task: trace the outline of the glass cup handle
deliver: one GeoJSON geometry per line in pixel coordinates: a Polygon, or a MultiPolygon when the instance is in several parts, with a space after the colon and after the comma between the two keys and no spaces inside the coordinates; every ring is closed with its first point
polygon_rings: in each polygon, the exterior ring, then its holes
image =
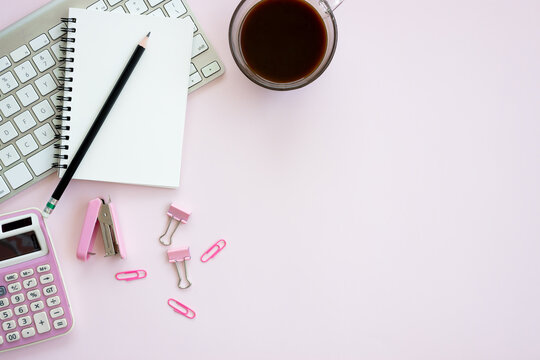
{"type": "Polygon", "coordinates": [[[319,2],[322,7],[326,9],[324,10],[327,12],[332,11],[332,12],[344,1],[342,0],[320,0],[319,2]]]}

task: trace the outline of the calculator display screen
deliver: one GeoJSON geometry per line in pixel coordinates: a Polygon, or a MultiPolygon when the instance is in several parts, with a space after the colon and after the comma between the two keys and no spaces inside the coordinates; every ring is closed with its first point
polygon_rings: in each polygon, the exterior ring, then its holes
{"type": "Polygon", "coordinates": [[[24,255],[29,253],[36,252],[41,250],[37,237],[34,231],[24,233],[15,235],[6,238],[0,239],[0,261],[5,260],[24,255]]]}

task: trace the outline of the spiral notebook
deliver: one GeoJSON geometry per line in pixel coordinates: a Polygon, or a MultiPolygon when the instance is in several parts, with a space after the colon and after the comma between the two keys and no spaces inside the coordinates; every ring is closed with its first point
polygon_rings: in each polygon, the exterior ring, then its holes
{"type": "MultiPolygon", "coordinates": [[[[193,30],[192,25],[185,20],[102,12],[72,8],[68,11],[70,20],[67,32],[64,96],[60,152],[60,165],[65,168],[81,143],[138,43],[151,30],[148,47],[75,174],[74,178],[78,179],[166,187],[178,187],[180,179],[180,170],[193,30]]],[[[60,168],[59,176],[63,176],[65,169],[60,168]]]]}

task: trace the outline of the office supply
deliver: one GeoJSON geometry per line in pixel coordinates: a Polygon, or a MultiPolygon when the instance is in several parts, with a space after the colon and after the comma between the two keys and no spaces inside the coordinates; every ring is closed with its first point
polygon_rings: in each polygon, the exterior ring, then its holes
{"type": "Polygon", "coordinates": [[[206,251],[201,255],[200,260],[204,263],[215,257],[226,245],[227,244],[225,240],[224,239],[220,239],[206,251]]]}
{"type": "MultiPolygon", "coordinates": [[[[185,0],[154,0],[145,2],[141,0],[53,0],[41,8],[0,32],[0,203],[8,199],[48,176],[56,170],[53,166],[57,161],[52,157],[59,153],[59,142],[53,137],[59,130],[55,126],[63,126],[55,119],[55,115],[61,115],[63,105],[61,99],[64,93],[57,91],[57,86],[65,84],[66,74],[60,70],[62,57],[66,57],[64,44],[60,42],[63,35],[62,28],[67,27],[59,18],[68,16],[68,7],[86,8],[108,12],[128,13],[185,19],[193,25],[193,44],[191,56],[189,83],[189,93],[215,79],[224,73],[223,64],[185,0]]],[[[101,69],[95,66],[92,72],[100,77],[101,69]]],[[[107,57],[106,52],[98,51],[101,56],[107,57]]],[[[176,66],[169,71],[173,72],[177,70],[176,66]]]]}
{"type": "Polygon", "coordinates": [[[21,211],[0,215],[0,320],[2,324],[0,331],[0,352],[13,349],[54,338],[69,332],[73,324],[72,314],[61,272],[55,253],[51,238],[39,209],[28,209],[21,211]]]}
{"type": "MultiPolygon", "coordinates": [[[[79,167],[91,145],[116,102],[126,84],[144,52],[150,32],[139,42],[124,68],[111,91],[85,135],[70,163],[69,166],[65,165],[66,169],[59,183],[53,193],[44,210],[44,214],[47,216],[51,214],[60,198],[79,167]]],[[[70,146],[63,143],[69,141],[69,136],[61,135],[62,145],[68,150],[70,146]]],[[[76,18],[63,19],[67,22],[76,23],[76,18]]],[[[71,121],[71,116],[63,116],[63,121],[71,121]]],[[[65,125],[62,130],[69,130],[74,125],[65,125]]],[[[59,158],[67,159],[68,155],[61,155],[59,158]]],[[[69,32],[76,29],[68,28],[65,31],[69,32]]],[[[65,109],[70,112],[72,108],[66,106],[65,109]]],[[[71,87],[64,87],[65,90],[71,91],[71,87]]],[[[78,11],[73,10],[73,13],[78,13],[78,11]]],[[[72,143],[71,147],[75,146],[72,143]]]]}
{"type": "Polygon", "coordinates": [[[107,204],[103,199],[97,198],[90,201],[87,210],[77,250],[77,258],[84,261],[88,260],[90,255],[96,255],[93,251],[95,240],[97,233],[98,223],[101,230],[102,236],[104,242],[105,256],[114,256],[119,254],[122,259],[126,258],[126,251],[124,241],[119,229],[115,208],[111,200],[107,204]]]}
{"type": "Polygon", "coordinates": [[[186,224],[191,213],[180,209],[177,205],[171,204],[167,212],[167,216],[169,217],[167,227],[164,233],[160,236],[159,240],[163,245],[167,246],[171,245],[172,241],[172,237],[176,231],[180,223],[186,224]],[[176,225],[171,233],[169,237],[169,241],[165,242],[162,238],[166,235],[169,230],[171,223],[173,219],[176,221],[176,225]]]}
{"type": "Polygon", "coordinates": [[[135,270],[120,272],[115,275],[115,279],[122,281],[132,281],[134,280],[146,278],[147,274],[148,273],[144,270],[140,269],[141,270],[135,270]]]}
{"type": "Polygon", "coordinates": [[[191,282],[188,279],[188,277],[186,265],[186,261],[191,259],[189,247],[185,247],[174,250],[167,250],[168,258],[169,262],[174,262],[176,266],[179,278],[178,288],[185,289],[191,286],[191,282]],[[183,274],[180,266],[180,262],[183,266],[183,274]]]}
{"type": "Polygon", "coordinates": [[[106,13],[70,8],[70,17],[76,21],[69,24],[69,30],[76,30],[67,37],[74,40],[67,48],[74,51],[67,58],[66,70],[69,70],[69,84],[65,86],[64,107],[62,118],[61,153],[59,157],[60,177],[66,176],[66,169],[73,161],[73,157],[104,101],[103,85],[116,80],[133,50],[131,43],[139,40],[139,34],[145,34],[152,29],[152,50],[146,52],[130,79],[100,132],[72,178],[174,188],[179,186],[181,158],[186,105],[192,30],[189,21],[106,13]],[[96,67],[100,69],[100,77],[95,76],[96,67]],[[109,54],[104,57],[101,52],[109,54]]]}
{"type": "Polygon", "coordinates": [[[190,319],[194,319],[196,315],[194,311],[185,305],[181,303],[177,300],[169,297],[168,301],[168,305],[176,312],[190,319]]]}

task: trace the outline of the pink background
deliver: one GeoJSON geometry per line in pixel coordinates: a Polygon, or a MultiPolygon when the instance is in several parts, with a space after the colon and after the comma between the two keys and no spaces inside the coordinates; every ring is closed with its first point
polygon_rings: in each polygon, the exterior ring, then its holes
{"type": "MultiPolygon", "coordinates": [[[[227,44],[228,22],[238,0],[189,2],[228,69],[224,77],[189,96],[180,189],[171,190],[78,181],[71,184],[48,223],[63,270],[75,317],[74,331],[63,338],[2,355],[2,359],[146,359],[475,359],[540,359],[540,187],[540,117],[540,2],[532,0],[419,0],[345,1],[337,11],[340,35],[336,56],[325,74],[310,86],[293,92],[271,92],[249,82],[234,65],[227,44]],[[75,252],[87,203],[93,197],[110,195],[116,205],[127,244],[127,261],[96,256],[85,264],[76,259],[75,252]],[[166,225],[165,211],[172,200],[194,211],[187,225],[179,227],[174,245],[190,245],[194,259],[188,264],[193,287],[179,291],[175,267],[166,261],[165,248],[156,240],[166,225]],[[230,245],[212,261],[204,265],[197,259],[206,248],[223,236],[230,245]],[[175,314],[165,303],[169,297],[177,298],[198,312],[194,321],[175,314]],[[150,274],[146,280],[129,283],[114,281],[116,271],[143,268],[150,274]]],[[[58,180],[54,175],[0,206],[1,213],[45,204],[58,180]]],[[[0,1],[0,28],[18,19],[47,1],[0,1]]]]}

